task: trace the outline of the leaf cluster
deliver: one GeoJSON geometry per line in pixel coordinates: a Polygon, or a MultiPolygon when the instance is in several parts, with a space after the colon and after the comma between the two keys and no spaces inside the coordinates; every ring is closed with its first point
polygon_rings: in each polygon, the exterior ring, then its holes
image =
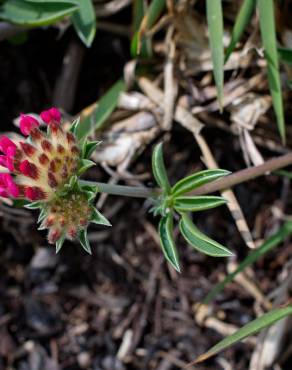
{"type": "Polygon", "coordinates": [[[177,215],[179,219],[179,228],[182,235],[188,244],[198,251],[207,255],[217,257],[226,257],[232,254],[226,247],[213,240],[199,230],[193,222],[189,213],[207,210],[217,207],[226,203],[225,199],[220,196],[193,196],[188,193],[205,184],[220,178],[229,174],[229,171],[219,169],[209,170],[205,170],[191,175],[180,180],[173,186],[170,185],[167,175],[163,157],[162,146],[162,142],[155,147],[152,157],[152,170],[157,183],[161,189],[161,194],[152,210],[155,215],[160,215],[160,220],[158,229],[162,249],[166,259],[177,271],[180,271],[179,261],[177,248],[173,236],[174,222],[177,215]]]}

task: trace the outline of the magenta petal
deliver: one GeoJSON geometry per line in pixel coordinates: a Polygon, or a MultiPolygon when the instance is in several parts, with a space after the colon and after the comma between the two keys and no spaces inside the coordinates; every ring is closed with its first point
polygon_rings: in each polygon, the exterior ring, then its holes
{"type": "Polygon", "coordinates": [[[0,197],[7,198],[9,197],[5,188],[1,187],[0,188],[0,197]]]}
{"type": "Polygon", "coordinates": [[[39,127],[39,123],[34,117],[21,114],[20,125],[20,129],[23,135],[28,136],[30,133],[32,129],[39,127]]]}
{"type": "Polygon", "coordinates": [[[1,155],[0,158],[0,165],[6,168],[7,168],[7,157],[3,155],[1,155]]]}
{"type": "Polygon", "coordinates": [[[49,111],[47,110],[48,111],[44,111],[40,113],[40,116],[43,121],[48,124],[51,122],[51,116],[49,111]]]}
{"type": "Polygon", "coordinates": [[[57,108],[53,107],[50,110],[49,108],[49,112],[50,114],[52,119],[57,122],[60,123],[61,118],[61,114],[59,110],[57,108]]]}
{"type": "Polygon", "coordinates": [[[6,136],[2,136],[0,139],[0,150],[5,154],[7,154],[7,149],[11,147],[16,149],[16,144],[6,136]]]}
{"type": "Polygon", "coordinates": [[[54,122],[55,123],[60,123],[61,119],[61,114],[59,110],[57,108],[53,107],[48,110],[41,112],[40,115],[41,119],[46,123],[49,124],[54,122]]]}

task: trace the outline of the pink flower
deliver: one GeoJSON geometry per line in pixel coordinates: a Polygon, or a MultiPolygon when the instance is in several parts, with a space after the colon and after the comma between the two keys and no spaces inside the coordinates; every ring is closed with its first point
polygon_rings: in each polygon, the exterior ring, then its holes
{"type": "Polygon", "coordinates": [[[40,113],[40,116],[43,121],[48,124],[55,123],[59,124],[61,120],[61,114],[59,110],[57,108],[53,107],[48,110],[44,111],[40,113]]]}
{"type": "Polygon", "coordinates": [[[7,154],[7,150],[10,148],[12,148],[16,149],[17,145],[6,136],[2,136],[1,138],[0,136],[0,150],[5,154],[7,154]]]}
{"type": "Polygon", "coordinates": [[[5,192],[13,197],[17,198],[19,195],[19,189],[17,185],[15,183],[11,175],[7,173],[0,173],[0,189],[3,194],[5,194],[5,192]]]}
{"type": "Polygon", "coordinates": [[[20,129],[23,135],[28,136],[31,132],[33,129],[38,128],[40,124],[39,123],[34,117],[27,115],[25,115],[21,114],[20,123],[20,129]]]}

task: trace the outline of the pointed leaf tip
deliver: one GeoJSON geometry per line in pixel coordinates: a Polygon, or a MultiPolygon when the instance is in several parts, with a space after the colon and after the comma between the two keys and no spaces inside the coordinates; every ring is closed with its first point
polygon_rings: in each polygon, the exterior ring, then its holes
{"type": "Polygon", "coordinates": [[[108,226],[112,226],[108,219],[94,207],[93,212],[90,221],[90,222],[101,225],[108,226]]]}
{"type": "Polygon", "coordinates": [[[152,168],[153,174],[157,183],[161,188],[165,190],[165,192],[169,194],[171,191],[171,187],[168,178],[164,162],[163,155],[163,143],[161,142],[155,146],[152,156],[152,168]]]}
{"type": "Polygon", "coordinates": [[[167,216],[161,218],[158,229],[159,233],[160,241],[163,252],[165,257],[175,269],[179,272],[180,272],[179,260],[176,246],[173,237],[173,216],[170,212],[167,216]]]}
{"type": "Polygon", "coordinates": [[[84,229],[80,231],[79,236],[79,240],[82,247],[85,251],[91,255],[92,253],[90,245],[88,239],[87,233],[87,229],[84,229]]]}

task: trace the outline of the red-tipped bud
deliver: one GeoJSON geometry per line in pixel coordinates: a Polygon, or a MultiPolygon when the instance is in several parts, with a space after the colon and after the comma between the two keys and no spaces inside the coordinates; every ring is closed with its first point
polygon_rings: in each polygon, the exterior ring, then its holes
{"type": "Polygon", "coordinates": [[[15,151],[17,147],[15,143],[6,136],[2,136],[0,139],[0,150],[6,155],[9,148],[13,148],[14,149],[10,149],[15,151]]]}
{"type": "Polygon", "coordinates": [[[38,158],[40,164],[42,165],[46,165],[49,161],[49,159],[46,154],[42,153],[44,154],[41,154],[38,158]]]}
{"type": "Polygon", "coordinates": [[[45,223],[45,227],[49,228],[49,227],[53,226],[53,225],[55,221],[55,217],[54,215],[50,215],[46,218],[45,223]]]}
{"type": "Polygon", "coordinates": [[[44,111],[40,113],[40,116],[43,121],[48,124],[55,123],[60,123],[61,119],[61,114],[59,110],[57,108],[53,107],[51,109],[44,111]]]}
{"type": "Polygon", "coordinates": [[[24,153],[29,157],[33,156],[36,151],[36,148],[30,144],[29,143],[21,142],[20,141],[20,145],[24,153]]]}
{"type": "Polygon", "coordinates": [[[77,237],[78,229],[76,227],[72,226],[67,230],[67,234],[68,238],[73,240],[74,239],[77,237]]]}
{"type": "Polygon", "coordinates": [[[57,229],[51,229],[49,232],[48,236],[48,240],[50,244],[52,244],[56,243],[61,236],[61,231],[57,229]]]}
{"type": "Polygon", "coordinates": [[[30,200],[32,200],[32,201],[45,199],[46,197],[45,193],[38,187],[27,187],[25,190],[25,197],[30,200]]]}
{"type": "Polygon", "coordinates": [[[52,150],[52,144],[47,140],[43,140],[41,143],[42,148],[44,151],[51,152],[52,150]]]}
{"type": "Polygon", "coordinates": [[[23,135],[27,136],[30,135],[31,131],[34,129],[39,127],[39,123],[34,117],[26,115],[21,114],[20,123],[20,129],[23,135]]]}
{"type": "Polygon", "coordinates": [[[56,178],[52,172],[49,172],[48,175],[48,185],[52,188],[56,188],[58,186],[58,182],[57,182],[56,178]]]}
{"type": "Polygon", "coordinates": [[[38,170],[35,164],[32,163],[27,160],[25,160],[20,163],[19,168],[20,172],[26,176],[27,176],[33,179],[37,179],[39,177],[38,170]]]}

